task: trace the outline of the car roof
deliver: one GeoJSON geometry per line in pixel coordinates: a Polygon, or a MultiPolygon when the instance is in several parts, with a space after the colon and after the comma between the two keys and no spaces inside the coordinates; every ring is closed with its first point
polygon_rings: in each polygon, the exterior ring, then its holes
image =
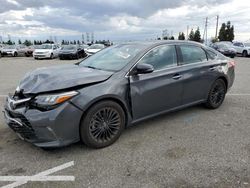
{"type": "Polygon", "coordinates": [[[164,44],[174,44],[178,45],[179,44],[183,44],[194,45],[198,46],[202,47],[201,46],[205,47],[206,46],[201,43],[196,42],[192,41],[180,40],[156,40],[154,41],[143,41],[129,42],[125,42],[117,43],[117,45],[122,44],[140,45],[144,45],[150,47],[152,47],[164,44]]]}

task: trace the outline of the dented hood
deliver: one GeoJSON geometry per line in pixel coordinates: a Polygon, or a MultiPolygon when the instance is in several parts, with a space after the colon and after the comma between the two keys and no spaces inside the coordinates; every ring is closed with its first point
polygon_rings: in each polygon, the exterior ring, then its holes
{"type": "Polygon", "coordinates": [[[95,83],[104,81],[110,77],[113,73],[111,72],[93,69],[80,66],[76,65],[60,65],[62,66],[57,66],[45,68],[40,68],[27,74],[21,81],[19,85],[19,89],[25,94],[33,94],[46,92],[60,90],[74,87],[78,86],[82,86],[95,83]]]}

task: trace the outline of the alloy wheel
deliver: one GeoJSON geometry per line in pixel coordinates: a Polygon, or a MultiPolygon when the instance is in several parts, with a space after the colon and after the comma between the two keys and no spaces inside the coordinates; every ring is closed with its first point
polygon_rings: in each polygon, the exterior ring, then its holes
{"type": "Polygon", "coordinates": [[[94,139],[95,140],[100,143],[110,141],[119,131],[121,123],[121,118],[118,111],[116,109],[109,107],[105,107],[96,112],[92,117],[90,121],[89,131],[91,135],[94,139]]]}

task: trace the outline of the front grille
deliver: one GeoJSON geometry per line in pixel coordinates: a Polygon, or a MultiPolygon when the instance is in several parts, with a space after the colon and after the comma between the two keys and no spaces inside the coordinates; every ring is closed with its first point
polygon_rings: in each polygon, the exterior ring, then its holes
{"type": "Polygon", "coordinates": [[[12,130],[13,129],[16,132],[20,134],[23,137],[27,139],[31,139],[35,137],[36,136],[34,130],[31,125],[27,118],[24,115],[10,111],[6,109],[6,111],[10,117],[16,120],[22,124],[22,126],[18,123],[10,119],[9,123],[8,124],[12,130]]]}

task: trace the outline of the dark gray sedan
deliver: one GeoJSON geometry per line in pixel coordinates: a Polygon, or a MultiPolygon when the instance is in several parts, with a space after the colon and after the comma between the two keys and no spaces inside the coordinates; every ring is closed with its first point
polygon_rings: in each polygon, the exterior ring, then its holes
{"type": "Polygon", "coordinates": [[[142,120],[171,111],[202,103],[210,109],[216,109],[221,105],[234,80],[234,70],[235,62],[210,48],[197,43],[181,41],[165,41],[163,42],[131,43],[115,45],[105,49],[77,64],[59,66],[47,68],[41,68],[27,74],[21,81],[14,94],[7,98],[4,112],[7,124],[22,138],[40,147],[55,147],[64,146],[81,140],[88,146],[95,148],[105,147],[115,142],[121,134],[124,128],[142,120]]]}

